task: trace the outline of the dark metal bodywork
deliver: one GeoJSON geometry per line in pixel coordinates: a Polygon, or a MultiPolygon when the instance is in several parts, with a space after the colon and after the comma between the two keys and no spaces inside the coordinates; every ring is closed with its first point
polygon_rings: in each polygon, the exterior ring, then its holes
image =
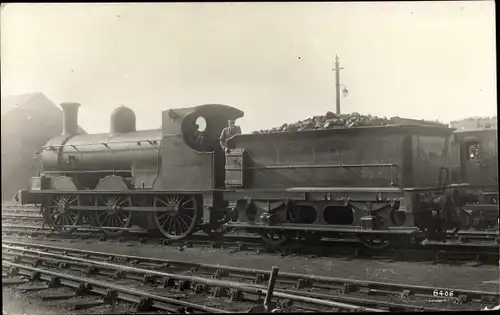
{"type": "Polygon", "coordinates": [[[447,165],[448,141],[452,129],[434,126],[384,126],[261,134],[236,136],[227,144],[236,149],[227,157],[226,170],[226,182],[234,191],[224,193],[225,197],[238,213],[237,225],[293,226],[301,224],[327,229],[363,229],[365,233],[399,227],[411,230],[417,225],[425,225],[426,218],[418,215],[425,210],[422,204],[431,204],[441,191],[438,183],[441,169],[447,165]],[[367,217],[371,222],[365,225],[367,217]]]}
{"type": "Polygon", "coordinates": [[[466,183],[472,186],[487,187],[495,187],[498,191],[498,142],[496,129],[481,129],[477,130],[454,131],[452,142],[454,152],[451,152],[451,168],[452,178],[454,183],[466,183]]]}
{"type": "Polygon", "coordinates": [[[197,107],[164,111],[163,116],[162,147],[162,172],[161,181],[156,188],[167,190],[200,190],[222,189],[224,185],[224,153],[220,147],[218,139],[222,130],[227,124],[228,119],[236,119],[243,116],[243,112],[233,107],[222,105],[203,105],[197,107]],[[200,117],[204,117],[206,124],[202,143],[195,144],[190,141],[190,125],[200,117]]]}
{"type": "Polygon", "coordinates": [[[76,182],[90,189],[94,189],[100,178],[113,174],[119,174],[131,178],[135,187],[151,188],[154,180],[157,176],[161,161],[160,158],[161,130],[147,130],[113,135],[106,133],[101,134],[66,136],[61,136],[51,139],[42,149],[40,156],[45,175],[57,176],[66,175],[74,178],[76,182]]]}
{"type": "Polygon", "coordinates": [[[61,135],[50,140],[42,149],[39,156],[43,171],[40,176],[32,179],[32,186],[30,190],[22,191],[18,194],[22,203],[40,203],[46,195],[63,192],[52,184],[60,175],[76,185],[78,191],[73,191],[72,184],[58,187],[70,187],[73,195],[87,196],[113,194],[137,196],[151,196],[155,194],[179,193],[196,195],[203,199],[202,207],[211,207],[217,202],[221,202],[219,189],[224,187],[224,154],[219,145],[218,137],[229,119],[235,119],[244,115],[242,111],[226,105],[208,104],[194,107],[163,111],[162,130],[151,130],[122,133],[109,133],[86,135],[61,135]],[[128,190],[122,191],[103,189],[95,190],[103,179],[116,175],[122,177],[130,183],[128,190]],[[203,141],[199,144],[191,141],[193,131],[189,127],[200,117],[204,117],[206,124],[203,141]]]}
{"type": "Polygon", "coordinates": [[[447,138],[452,130],[445,128],[414,126],[384,126],[382,127],[365,127],[346,129],[337,129],[248,135],[240,135],[233,138],[231,145],[245,150],[246,159],[245,188],[264,188],[319,187],[415,187],[430,186],[435,185],[439,168],[446,164],[447,154],[447,138]],[[431,180],[429,174],[434,175],[431,180]]]}
{"type": "Polygon", "coordinates": [[[499,198],[498,179],[498,146],[497,129],[479,129],[475,130],[465,130],[455,131],[452,138],[450,154],[450,167],[453,183],[458,187],[460,187],[462,200],[466,203],[465,208],[472,216],[474,226],[488,226],[490,221],[495,225],[498,218],[499,207],[498,202],[499,198]]]}
{"type": "MultiPolygon", "coordinates": [[[[44,173],[32,180],[32,189],[19,192],[22,203],[48,203],[51,196],[69,195],[78,197],[78,204],[64,204],[57,209],[81,211],[116,211],[140,213],[142,218],[154,216],[158,222],[159,212],[176,211],[170,204],[159,205],[159,198],[185,196],[191,198],[196,212],[203,216],[193,216],[191,221],[215,227],[228,220],[227,214],[231,214],[231,226],[257,230],[274,229],[289,231],[320,231],[336,233],[353,233],[366,235],[411,234],[420,229],[446,231],[448,222],[455,222],[451,216],[455,208],[447,188],[451,129],[436,125],[404,125],[240,135],[231,138],[227,144],[232,151],[226,155],[220,147],[219,137],[228,120],[243,117],[243,112],[230,106],[210,104],[200,106],[162,111],[162,130],[135,131],[135,115],[128,109],[121,109],[127,129],[111,128],[113,132],[91,135],[75,135],[72,131],[50,140],[40,153],[44,173]],[[99,197],[113,198],[117,197],[128,199],[127,204],[118,206],[108,201],[99,204],[99,197]],[[196,120],[201,117],[205,120],[206,128],[200,134],[196,129],[196,120]]],[[[77,103],[68,103],[66,107],[77,108],[77,103]]]]}

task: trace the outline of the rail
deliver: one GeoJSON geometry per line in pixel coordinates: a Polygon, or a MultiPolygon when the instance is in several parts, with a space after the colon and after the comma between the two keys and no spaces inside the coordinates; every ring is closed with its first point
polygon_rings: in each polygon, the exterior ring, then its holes
{"type": "MultiPolygon", "coordinates": [[[[264,286],[214,278],[207,278],[200,276],[186,275],[175,273],[162,272],[150,269],[134,267],[127,265],[105,262],[93,259],[77,257],[69,255],[69,252],[65,255],[49,253],[45,251],[35,250],[10,246],[2,244],[2,250],[17,251],[18,256],[30,257],[26,254],[33,254],[37,256],[31,257],[41,261],[49,259],[54,259],[60,263],[64,263],[88,268],[90,265],[94,269],[104,269],[124,273],[128,273],[141,275],[150,279],[154,277],[166,279],[165,283],[167,283],[168,279],[176,281],[185,281],[191,283],[214,287],[231,289],[260,296],[268,294],[268,289],[264,286]]],[[[289,290],[295,293],[286,293],[282,291],[274,290],[273,296],[298,302],[309,303],[320,306],[354,311],[358,310],[372,312],[384,312],[385,310],[378,308],[370,307],[366,307],[354,304],[341,302],[333,300],[324,300],[312,297],[298,295],[299,291],[289,290]]],[[[4,252],[1,264],[19,268],[27,268],[16,262],[20,260],[15,258],[13,262],[8,262],[4,260],[4,252]]],[[[200,309],[200,305],[182,301],[179,301],[179,304],[200,309]]],[[[126,290],[126,294],[135,291],[123,287],[113,286],[113,290],[122,291],[126,290]]],[[[53,276],[60,276],[69,278],[75,276],[58,273],[52,273],[53,276]]],[[[179,300],[161,297],[169,303],[179,300]]],[[[100,282],[95,285],[102,286],[111,287],[111,285],[100,282]]],[[[160,300],[158,296],[149,296],[155,300],[160,300]]],[[[37,272],[47,272],[47,270],[42,269],[38,269],[37,272]]],[[[88,279],[88,283],[96,282],[96,280],[88,279]]],[[[147,296],[145,292],[141,292],[141,296],[147,296]]],[[[108,257],[113,257],[113,254],[109,254],[108,257]]],[[[38,268],[28,267],[32,270],[38,268]]],[[[113,261],[113,259],[108,259],[108,261],[113,261]]]]}
{"type": "MultiPolygon", "coordinates": [[[[181,261],[125,255],[33,244],[10,242],[3,242],[2,249],[6,251],[3,256],[18,257],[23,256],[38,260],[44,260],[51,259],[59,264],[79,266],[88,268],[93,267],[95,272],[101,269],[120,272],[121,277],[125,279],[128,275],[143,275],[151,281],[162,283],[162,279],[173,281],[187,281],[195,285],[201,284],[206,286],[230,288],[251,294],[264,295],[268,292],[267,288],[259,284],[270,278],[271,272],[264,270],[227,266],[203,264],[181,261]],[[253,280],[253,283],[242,283],[241,280],[253,280]],[[169,272],[157,271],[160,269],[168,270],[169,272]],[[240,281],[228,280],[234,277],[240,281]]],[[[280,272],[275,280],[278,286],[274,291],[273,296],[298,302],[309,303],[314,305],[347,310],[358,310],[379,312],[388,310],[407,310],[438,311],[442,309],[408,303],[396,302],[377,299],[372,300],[368,298],[370,294],[381,294],[387,296],[397,296],[403,299],[434,298],[437,291],[452,292],[452,295],[440,296],[452,303],[466,303],[472,301],[483,303],[497,303],[499,292],[479,291],[473,290],[404,284],[318,276],[303,274],[280,272]],[[368,296],[346,296],[350,293],[366,294],[368,296]],[[291,284],[295,284],[294,289],[287,289],[291,284]]]]}

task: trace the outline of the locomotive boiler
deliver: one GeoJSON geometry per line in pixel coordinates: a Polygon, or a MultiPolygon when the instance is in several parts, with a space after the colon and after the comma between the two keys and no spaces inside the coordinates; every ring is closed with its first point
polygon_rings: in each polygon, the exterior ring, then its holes
{"type": "Polygon", "coordinates": [[[228,120],[243,117],[243,112],[231,106],[213,104],[162,111],[162,129],[136,131],[134,111],[121,106],[112,113],[109,133],[79,136],[76,131],[78,103],[62,104],[64,112],[64,130],[62,135],[51,140],[40,150],[41,174],[32,179],[31,188],[17,193],[22,204],[41,204],[44,221],[54,227],[70,229],[86,225],[97,226],[109,234],[115,235],[134,225],[151,230],[158,230],[167,238],[182,239],[201,229],[211,235],[223,233],[222,226],[260,234],[265,242],[278,245],[291,238],[310,238],[355,236],[369,247],[385,247],[395,239],[445,239],[447,229],[461,227],[462,208],[457,201],[457,188],[450,187],[448,159],[452,129],[442,126],[402,125],[238,135],[230,139],[227,144],[231,151],[227,154],[220,148],[219,137],[228,120]],[[201,131],[195,121],[205,119],[206,128],[201,131]]]}

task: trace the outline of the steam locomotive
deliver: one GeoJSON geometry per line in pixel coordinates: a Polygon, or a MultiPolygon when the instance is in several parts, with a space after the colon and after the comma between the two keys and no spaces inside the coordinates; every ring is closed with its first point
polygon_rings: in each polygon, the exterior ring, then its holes
{"type": "MultiPolygon", "coordinates": [[[[259,234],[266,243],[279,244],[291,238],[358,237],[366,246],[383,247],[398,239],[428,238],[434,240],[444,240],[449,229],[457,231],[467,224],[466,204],[476,203],[480,178],[470,186],[460,183],[474,172],[463,172],[466,161],[450,159],[450,153],[465,152],[470,141],[458,134],[453,134],[454,129],[436,125],[401,125],[238,135],[228,140],[229,154],[220,149],[219,137],[228,120],[242,118],[243,112],[231,106],[213,104],[162,111],[162,129],[137,131],[135,113],[124,106],[115,109],[111,115],[111,127],[108,133],[77,135],[78,103],[63,103],[63,134],[49,141],[39,152],[42,172],[31,180],[31,188],[18,192],[16,198],[23,204],[40,204],[45,223],[55,227],[70,229],[89,225],[101,228],[109,235],[117,235],[133,225],[160,232],[168,239],[183,239],[200,230],[212,236],[220,235],[227,229],[239,229],[259,234]],[[201,132],[194,127],[200,118],[205,120],[206,128],[201,132]]],[[[495,178],[494,183],[498,197],[498,185],[495,178]]],[[[483,200],[482,206],[491,206],[483,200]]]]}

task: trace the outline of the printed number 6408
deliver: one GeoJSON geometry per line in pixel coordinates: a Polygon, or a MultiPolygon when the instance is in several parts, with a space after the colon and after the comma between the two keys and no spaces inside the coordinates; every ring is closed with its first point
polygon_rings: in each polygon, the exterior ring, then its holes
{"type": "Polygon", "coordinates": [[[441,290],[436,289],[436,290],[433,291],[433,295],[436,297],[442,296],[449,297],[453,297],[453,291],[441,290]]]}

